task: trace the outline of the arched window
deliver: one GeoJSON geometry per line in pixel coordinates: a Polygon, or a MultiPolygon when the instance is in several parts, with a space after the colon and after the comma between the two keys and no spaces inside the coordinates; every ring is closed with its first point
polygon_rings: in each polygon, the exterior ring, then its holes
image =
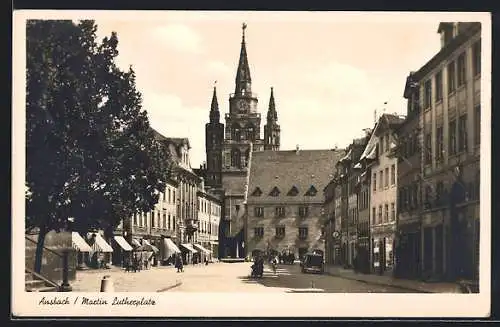
{"type": "Polygon", "coordinates": [[[231,150],[231,166],[234,167],[238,167],[238,169],[241,165],[241,154],[239,149],[235,148],[231,150]]]}
{"type": "Polygon", "coordinates": [[[255,128],[253,124],[249,122],[246,126],[245,128],[246,134],[246,139],[252,141],[252,142],[255,141],[255,128]]]}
{"type": "Polygon", "coordinates": [[[241,128],[239,124],[237,123],[233,123],[232,125],[231,132],[232,140],[237,141],[241,140],[241,128]]]}

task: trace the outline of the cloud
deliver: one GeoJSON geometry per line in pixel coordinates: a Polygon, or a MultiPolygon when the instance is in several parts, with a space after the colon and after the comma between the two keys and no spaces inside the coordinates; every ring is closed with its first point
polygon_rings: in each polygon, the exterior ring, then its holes
{"type": "Polygon", "coordinates": [[[190,152],[192,167],[197,168],[200,163],[205,160],[204,155],[204,141],[205,143],[204,127],[205,121],[208,116],[206,109],[199,107],[187,106],[178,96],[171,94],[148,93],[143,95],[143,107],[147,112],[151,126],[166,137],[188,137],[192,148],[190,152]]]}
{"type": "Polygon", "coordinates": [[[203,52],[201,37],[191,28],[185,25],[179,24],[171,24],[169,25],[156,27],[152,33],[153,37],[169,48],[182,52],[198,54],[203,52]]]}
{"type": "Polygon", "coordinates": [[[232,71],[232,70],[228,65],[221,61],[209,61],[207,65],[207,72],[215,77],[220,78],[220,79],[227,78],[231,75],[232,71]]]}

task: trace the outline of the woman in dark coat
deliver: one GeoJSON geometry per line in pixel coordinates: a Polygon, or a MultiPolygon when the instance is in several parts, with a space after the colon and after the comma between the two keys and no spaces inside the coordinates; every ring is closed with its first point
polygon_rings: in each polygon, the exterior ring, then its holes
{"type": "Polygon", "coordinates": [[[177,268],[177,272],[183,272],[183,264],[181,256],[177,254],[176,256],[175,254],[175,267],[177,268]]]}

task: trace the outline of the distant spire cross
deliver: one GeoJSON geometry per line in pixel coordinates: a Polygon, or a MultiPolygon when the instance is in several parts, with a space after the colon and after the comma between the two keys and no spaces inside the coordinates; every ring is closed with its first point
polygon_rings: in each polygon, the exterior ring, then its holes
{"type": "Polygon", "coordinates": [[[245,29],[247,28],[247,24],[245,23],[243,23],[242,26],[242,31],[243,41],[245,37],[245,29]]]}

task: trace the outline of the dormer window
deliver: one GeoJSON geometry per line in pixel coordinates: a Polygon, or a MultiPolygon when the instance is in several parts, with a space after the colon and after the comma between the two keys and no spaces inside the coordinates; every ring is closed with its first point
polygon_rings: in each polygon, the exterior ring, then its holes
{"type": "Polygon", "coordinates": [[[316,188],[312,185],[311,186],[309,189],[305,194],[307,196],[314,196],[318,193],[317,192],[316,188]]]}
{"type": "Polygon", "coordinates": [[[262,192],[260,188],[258,187],[257,186],[253,192],[252,191],[252,196],[261,196],[262,194],[262,192]]]}
{"type": "Polygon", "coordinates": [[[298,195],[299,192],[296,186],[293,186],[289,191],[287,194],[289,196],[294,196],[298,195]]]}
{"type": "Polygon", "coordinates": [[[273,197],[279,196],[280,192],[278,188],[276,187],[274,187],[269,194],[271,196],[275,196],[273,197]]]}

